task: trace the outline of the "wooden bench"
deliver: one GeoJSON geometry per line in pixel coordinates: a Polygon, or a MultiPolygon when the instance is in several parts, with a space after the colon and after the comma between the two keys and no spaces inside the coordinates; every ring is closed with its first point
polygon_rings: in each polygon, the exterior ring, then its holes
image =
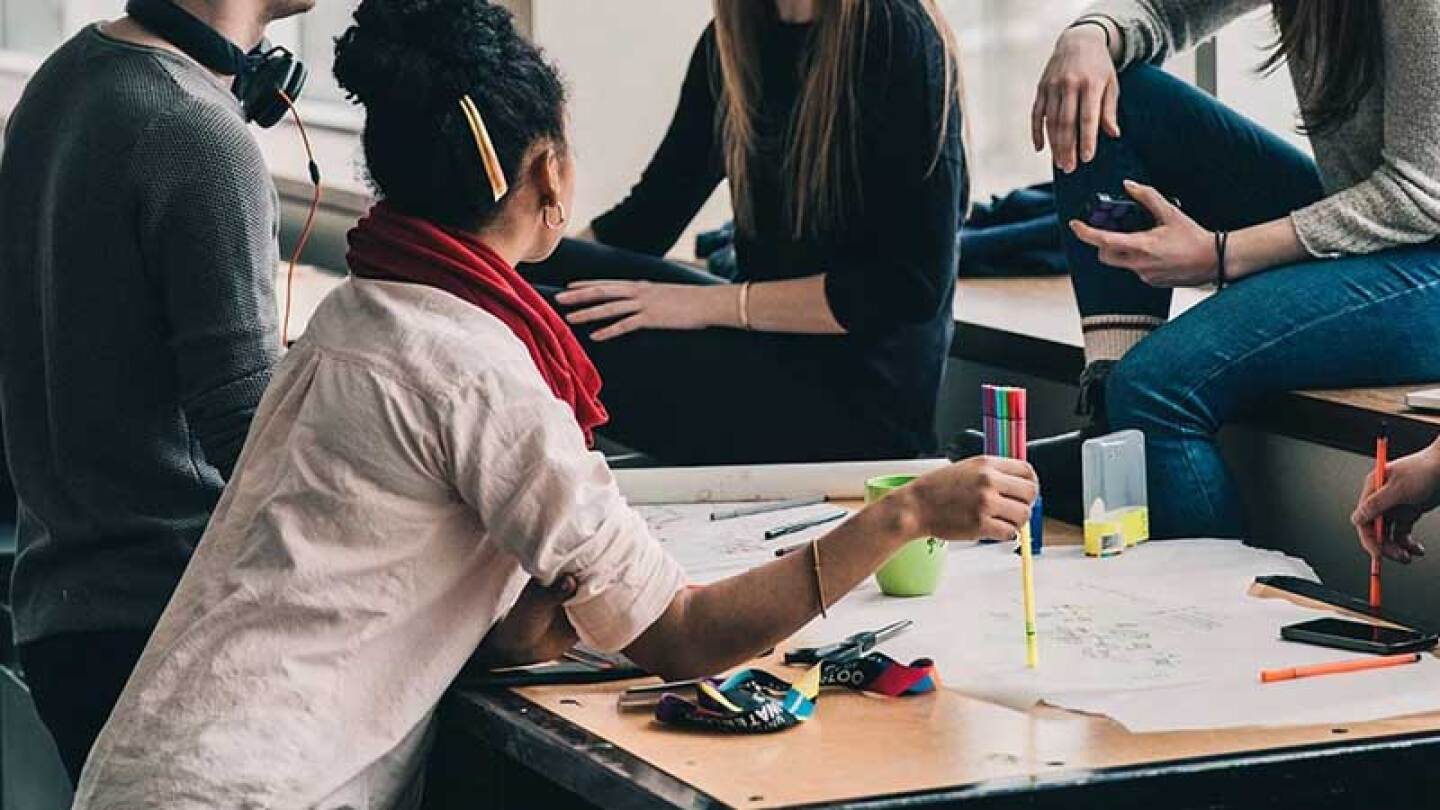
{"type": "MultiPolygon", "coordinates": [[[[956,331],[951,356],[1072,385],[1083,367],[1082,336],[1073,291],[1067,278],[960,280],[955,306],[956,331]]],[[[1245,423],[1265,431],[1364,455],[1373,452],[1376,433],[1382,420],[1388,424],[1394,445],[1403,452],[1420,448],[1440,434],[1440,417],[1415,411],[1404,405],[1405,392],[1425,387],[1417,384],[1399,387],[1291,392],[1248,419],[1245,423]]],[[[1178,290],[1172,315],[1178,314],[1203,301],[1210,293],[1198,290],[1178,290]]]]}
{"type": "MultiPolygon", "coordinates": [[[[963,279],[958,286],[955,305],[956,328],[951,357],[1073,385],[1084,365],[1080,323],[1069,279],[1053,277],[1018,279],[963,279]]],[[[1417,412],[1404,405],[1405,393],[1423,384],[1386,388],[1301,391],[1285,395],[1245,422],[1262,430],[1356,453],[1371,453],[1381,420],[1388,424],[1396,451],[1416,450],[1440,435],[1440,416],[1417,412]]],[[[330,272],[302,265],[295,277],[291,337],[297,336],[322,298],[341,278],[330,272]]],[[[1198,290],[1179,290],[1172,314],[1179,314],[1204,300],[1209,293],[1198,290]]],[[[283,308],[286,277],[282,264],[277,286],[283,308]]]]}

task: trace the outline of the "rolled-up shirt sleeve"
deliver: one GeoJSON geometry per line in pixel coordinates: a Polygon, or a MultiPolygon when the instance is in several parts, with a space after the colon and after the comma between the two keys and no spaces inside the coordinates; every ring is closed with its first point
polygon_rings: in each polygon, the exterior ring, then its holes
{"type": "Polygon", "coordinates": [[[575,576],[580,586],[565,607],[582,642],[612,652],[626,647],[662,615],[685,582],[683,571],[650,532],[642,517],[624,500],[601,454],[590,452],[568,406],[556,400],[535,371],[533,383],[517,385],[511,378],[485,385],[452,401],[448,425],[453,472],[460,496],[478,511],[487,535],[514,556],[529,575],[547,585],[566,573],[575,576]]]}

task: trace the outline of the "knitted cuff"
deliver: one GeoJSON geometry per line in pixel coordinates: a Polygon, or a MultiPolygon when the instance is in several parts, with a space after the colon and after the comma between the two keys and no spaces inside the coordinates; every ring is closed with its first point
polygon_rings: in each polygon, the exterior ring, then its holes
{"type": "Polygon", "coordinates": [[[1118,361],[1133,347],[1164,323],[1164,319],[1145,315],[1103,315],[1082,318],[1082,328],[1084,340],[1085,360],[1087,365],[1103,360],[1118,361]]]}

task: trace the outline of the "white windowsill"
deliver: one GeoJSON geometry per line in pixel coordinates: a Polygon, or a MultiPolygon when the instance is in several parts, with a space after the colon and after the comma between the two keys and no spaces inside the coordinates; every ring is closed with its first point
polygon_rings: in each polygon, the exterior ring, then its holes
{"type": "Polygon", "coordinates": [[[307,127],[350,135],[358,135],[363,128],[364,116],[360,108],[347,102],[328,99],[303,101],[296,106],[307,127]]]}
{"type": "Polygon", "coordinates": [[[0,51],[0,75],[16,77],[27,80],[39,67],[43,61],[43,57],[36,56],[22,52],[8,51],[0,51]]]}

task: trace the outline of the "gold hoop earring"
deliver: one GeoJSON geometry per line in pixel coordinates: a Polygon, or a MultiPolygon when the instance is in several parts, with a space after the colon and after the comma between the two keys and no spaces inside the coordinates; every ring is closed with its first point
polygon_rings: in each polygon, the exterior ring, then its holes
{"type": "Polygon", "coordinates": [[[546,205],[542,210],[542,219],[546,227],[551,230],[559,230],[565,227],[568,223],[568,216],[564,204],[558,201],[552,205],[546,205]],[[558,208],[559,214],[559,218],[557,222],[551,222],[550,212],[552,208],[558,208]]]}

